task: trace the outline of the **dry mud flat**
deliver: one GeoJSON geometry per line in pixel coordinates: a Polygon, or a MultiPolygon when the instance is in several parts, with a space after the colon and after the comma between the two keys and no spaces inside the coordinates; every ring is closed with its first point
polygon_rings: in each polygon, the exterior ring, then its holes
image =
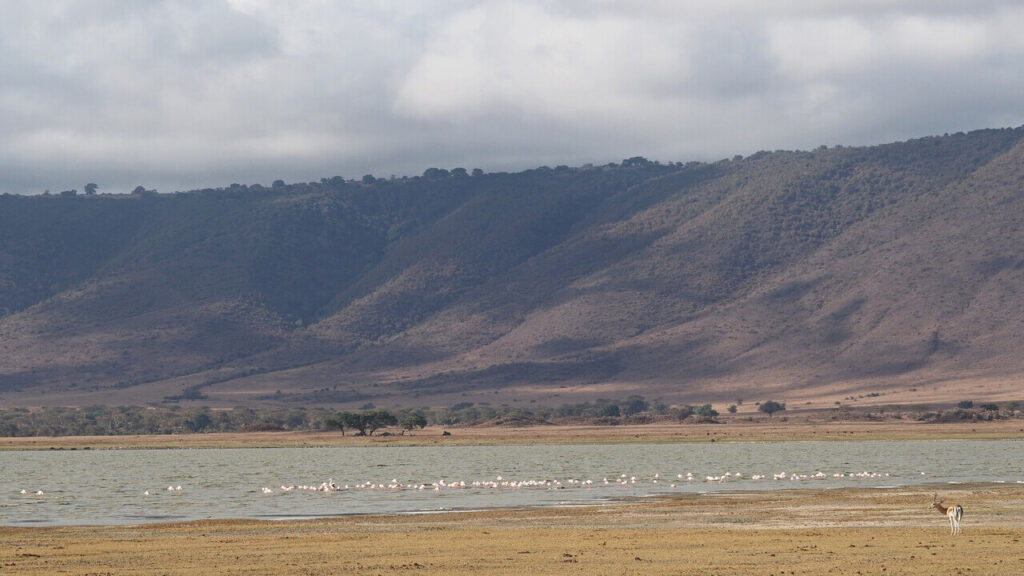
{"type": "Polygon", "coordinates": [[[888,488],[680,496],[591,507],[506,510],[398,516],[358,516],[306,521],[215,521],[123,527],[0,528],[0,574],[139,574],[151,575],[236,574],[357,575],[572,574],[761,575],[836,574],[840,575],[945,574],[996,575],[1024,574],[1024,485],[1012,484],[937,486],[947,503],[960,502],[965,510],[963,535],[952,537],[946,519],[929,508],[934,488],[888,488]]]}

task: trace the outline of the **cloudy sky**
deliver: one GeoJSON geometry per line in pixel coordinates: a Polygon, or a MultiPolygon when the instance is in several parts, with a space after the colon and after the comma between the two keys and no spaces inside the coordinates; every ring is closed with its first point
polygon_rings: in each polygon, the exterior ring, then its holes
{"type": "Polygon", "coordinates": [[[321,1],[313,0],[0,0],[0,192],[38,193],[99,184],[101,192],[126,192],[138,184],[165,192],[238,183],[317,180],[328,176],[415,175],[429,167],[516,170],[542,165],[604,163],[636,155],[664,161],[710,160],[767,149],[810,149],[822,144],[873,144],[956,131],[1024,125],[1024,2],[977,0],[707,0],[321,1]]]}

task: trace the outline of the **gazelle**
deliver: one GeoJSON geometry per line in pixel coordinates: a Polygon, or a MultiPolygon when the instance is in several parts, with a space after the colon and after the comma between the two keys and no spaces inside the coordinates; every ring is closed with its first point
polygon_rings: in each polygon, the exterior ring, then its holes
{"type": "Polygon", "coordinates": [[[932,508],[947,516],[949,520],[951,529],[951,535],[962,533],[961,522],[963,515],[963,508],[959,505],[953,505],[947,508],[942,505],[942,501],[938,499],[936,493],[933,497],[932,508]]]}

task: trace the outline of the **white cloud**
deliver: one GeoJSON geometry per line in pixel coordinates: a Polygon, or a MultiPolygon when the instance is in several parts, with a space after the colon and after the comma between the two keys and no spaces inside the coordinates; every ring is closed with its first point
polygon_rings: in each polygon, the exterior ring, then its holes
{"type": "Polygon", "coordinates": [[[769,42],[768,49],[776,63],[779,73],[785,76],[789,82],[797,83],[832,77],[839,71],[845,72],[854,69],[862,69],[870,65],[877,57],[879,50],[877,33],[867,23],[848,16],[830,19],[799,19],[776,22],[767,24],[769,42]]]}
{"type": "Polygon", "coordinates": [[[544,164],[612,161],[638,154],[665,160],[712,159],[762,149],[814,147],[819,144],[867,144],[943,132],[1024,123],[1023,81],[1018,65],[1024,55],[1024,9],[1013,2],[933,0],[810,0],[690,2],[677,1],[459,0],[444,3],[241,0],[117,0],[28,2],[0,1],[0,192],[37,192],[98,182],[105,191],[128,190],[140,183],[166,191],[239,182],[310,179],[339,174],[415,174],[430,166],[517,169],[544,164]]]}
{"type": "Polygon", "coordinates": [[[689,76],[686,27],[638,20],[595,17],[550,10],[545,6],[514,2],[493,2],[480,5],[452,16],[444,28],[429,39],[425,50],[399,88],[396,101],[397,112],[419,119],[454,119],[486,115],[496,108],[525,115],[592,120],[596,117],[637,114],[639,105],[649,104],[653,93],[667,78],[676,80],[689,76]]]}

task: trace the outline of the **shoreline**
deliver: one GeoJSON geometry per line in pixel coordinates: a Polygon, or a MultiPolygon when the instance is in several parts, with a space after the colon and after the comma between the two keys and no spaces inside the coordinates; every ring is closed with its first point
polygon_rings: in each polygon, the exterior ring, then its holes
{"type": "Polygon", "coordinates": [[[509,427],[488,426],[470,427],[429,427],[404,434],[389,431],[384,435],[362,436],[342,435],[335,431],[206,433],[135,436],[0,437],[0,450],[175,449],[364,446],[585,444],[818,441],[956,439],[1024,439],[1024,420],[1003,420],[988,422],[933,423],[894,421],[751,422],[732,420],[717,424],[659,423],[631,425],[540,425],[509,427]]]}
{"type": "Polygon", "coordinates": [[[1024,537],[1024,484],[967,484],[898,488],[790,489],[768,493],[686,494],[597,506],[524,508],[427,514],[347,516],[306,520],[213,520],[124,526],[0,527],[0,570],[31,576],[56,573],[164,574],[189,575],[234,573],[257,574],[415,574],[423,576],[485,574],[778,574],[781,569],[796,574],[947,574],[955,567],[969,568],[973,575],[1024,573],[1020,542],[1024,537]],[[928,507],[936,490],[948,502],[959,502],[965,508],[963,536],[950,536],[947,520],[928,507]]]}
{"type": "MultiPolygon", "coordinates": [[[[828,487],[792,485],[761,489],[744,488],[716,490],[666,492],[647,495],[622,496],[544,504],[523,504],[406,510],[402,511],[332,513],[315,515],[259,516],[248,517],[160,518],[130,522],[51,524],[42,523],[24,524],[0,524],[0,530],[71,530],[142,529],[192,525],[237,524],[274,524],[331,522],[340,523],[348,522],[403,523],[414,518],[436,518],[455,522],[459,519],[478,516],[495,517],[513,516],[522,514],[544,516],[564,512],[583,511],[586,515],[599,514],[603,511],[621,512],[622,508],[675,505],[684,502],[707,502],[719,505],[730,502],[767,501],[772,500],[785,501],[827,496],[856,494],[860,497],[893,493],[930,493],[1019,492],[1024,506],[1024,480],[1015,482],[1003,481],[967,482],[928,482],[917,484],[896,484],[828,487]]],[[[717,519],[716,524],[728,523],[727,519],[717,519]]],[[[1021,514],[1024,521],[1024,509],[1021,514]]]]}

